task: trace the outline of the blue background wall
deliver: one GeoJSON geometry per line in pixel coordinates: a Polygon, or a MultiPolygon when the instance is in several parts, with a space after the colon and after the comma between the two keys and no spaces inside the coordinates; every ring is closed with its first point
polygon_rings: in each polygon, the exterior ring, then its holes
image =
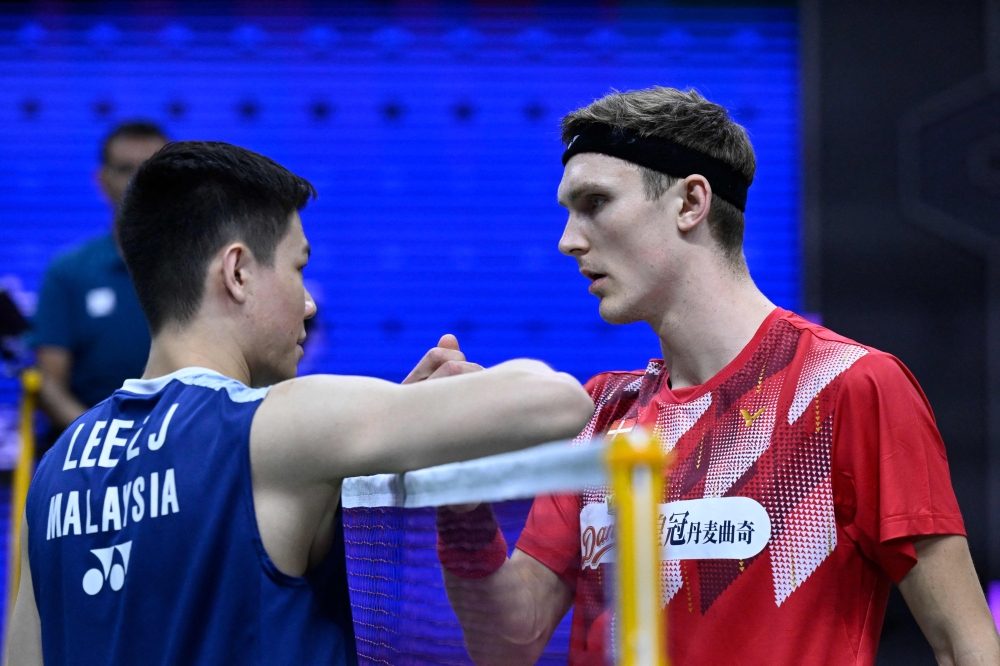
{"type": "Polygon", "coordinates": [[[158,15],[121,14],[129,5],[105,5],[14,15],[0,18],[0,274],[16,274],[28,290],[37,290],[45,266],[55,254],[107,228],[110,217],[92,182],[99,139],[118,121],[142,116],[162,123],[172,137],[224,140],[267,154],[313,182],[321,195],[303,215],[315,251],[308,272],[320,302],[320,328],[302,370],[371,374],[399,380],[441,333],[455,332],[472,359],[488,364],[514,356],[537,356],[583,379],[601,370],[638,368],[660,351],[645,325],[612,327],[603,323],[574,262],[555,249],[566,216],[554,199],[561,172],[558,118],[608,91],[655,85],[695,88],[726,107],[749,129],[760,161],[747,212],[747,254],[752,274],[768,296],[784,307],[799,307],[796,21],[792,10],[471,8],[440,5],[315,13],[302,4],[203,6],[199,15],[169,14],[174,5],[160,5],[158,15]],[[298,6],[299,15],[275,15],[298,6]]]}
{"type": "MultiPolygon", "coordinates": [[[[574,262],[555,249],[566,215],[554,200],[560,168],[559,116],[610,91],[659,85],[696,88],[748,127],[759,158],[747,212],[746,253],[754,279],[774,302],[790,309],[799,308],[799,180],[797,24],[792,9],[646,8],[601,7],[557,9],[523,4],[513,8],[425,4],[343,9],[300,3],[228,3],[82,4],[48,3],[0,8],[0,281],[36,291],[51,257],[110,227],[109,213],[92,182],[100,139],[117,123],[134,117],[156,120],[176,139],[226,140],[266,154],[312,181],[321,195],[302,215],[314,252],[306,273],[321,309],[301,371],[369,374],[399,380],[443,332],[456,332],[470,359],[487,365],[515,356],[536,356],[583,379],[603,370],[639,368],[660,352],[655,338],[644,325],[613,327],[602,322],[574,262]]],[[[0,404],[16,402],[15,382],[0,378],[0,404]]],[[[0,486],[0,524],[6,520],[6,489],[0,486]]]]}

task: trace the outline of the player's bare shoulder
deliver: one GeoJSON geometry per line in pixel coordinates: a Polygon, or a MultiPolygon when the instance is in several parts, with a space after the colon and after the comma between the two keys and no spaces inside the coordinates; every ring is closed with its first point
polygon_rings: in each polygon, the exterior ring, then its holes
{"type": "Polygon", "coordinates": [[[255,478],[282,477],[294,482],[314,480],[317,463],[325,470],[335,464],[344,442],[361,442],[379,405],[394,388],[391,383],[365,377],[329,375],[314,375],[284,381],[271,387],[255,415],[250,434],[251,461],[255,478]]]}

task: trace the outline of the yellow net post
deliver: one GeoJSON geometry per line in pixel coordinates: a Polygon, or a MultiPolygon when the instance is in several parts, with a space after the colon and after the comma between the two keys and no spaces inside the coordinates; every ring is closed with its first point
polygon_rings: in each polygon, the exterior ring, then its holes
{"type": "Polygon", "coordinates": [[[35,368],[28,368],[20,375],[23,389],[20,416],[20,430],[21,448],[18,462],[12,477],[11,528],[10,538],[7,619],[11,616],[16,598],[20,573],[20,527],[28,490],[33,475],[35,452],[34,427],[34,413],[37,406],[37,397],[42,383],[41,374],[35,368]]]}
{"type": "Polygon", "coordinates": [[[616,526],[617,613],[615,625],[617,661],[620,666],[670,666],[665,649],[666,634],[665,617],[660,598],[660,547],[657,528],[657,519],[662,492],[665,457],[656,440],[637,427],[627,436],[617,435],[609,444],[607,458],[612,492],[616,506],[616,526]]]}

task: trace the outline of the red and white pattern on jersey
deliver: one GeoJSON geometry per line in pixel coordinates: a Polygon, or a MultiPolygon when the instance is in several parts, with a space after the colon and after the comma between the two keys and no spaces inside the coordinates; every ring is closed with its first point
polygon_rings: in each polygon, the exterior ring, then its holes
{"type": "MultiPolygon", "coordinates": [[[[597,433],[607,436],[610,431],[621,430],[626,421],[636,422],[638,417],[640,395],[649,395],[654,386],[658,390],[662,363],[650,361],[644,373],[632,372],[614,373],[610,375],[600,395],[595,401],[595,414],[581,433],[573,441],[574,445],[590,443],[597,433]]],[[[587,504],[604,502],[607,492],[606,486],[588,486],[582,491],[581,508],[587,504]]]]}
{"type": "MultiPolygon", "coordinates": [[[[697,423],[712,404],[712,393],[710,392],[688,403],[676,404],[659,404],[654,436],[659,440],[664,451],[668,453],[673,450],[680,439],[697,423]]],[[[682,574],[680,562],[676,560],[667,560],[660,563],[661,603],[665,605],[683,587],[682,574]]]]}
{"type": "Polygon", "coordinates": [[[787,425],[794,426],[801,418],[799,433],[809,433],[802,444],[779,442],[783,446],[800,448],[798,455],[793,455],[794,463],[783,469],[776,478],[765,509],[783,517],[783,526],[772,534],[770,548],[776,605],[780,605],[832,552],[837,543],[831,470],[831,457],[833,437],[833,413],[824,419],[820,395],[828,386],[867,352],[864,347],[833,341],[818,340],[812,345],[801,370],[794,398],[787,414],[787,425]]]}
{"type": "MultiPolygon", "coordinates": [[[[648,404],[650,397],[659,387],[661,364],[651,360],[644,373],[635,372],[610,373],[603,376],[604,384],[599,393],[594,396],[595,412],[590,422],[575,440],[573,444],[587,444],[596,436],[606,435],[609,430],[627,429],[629,421],[635,422],[638,417],[640,403],[648,404]]],[[[596,569],[586,569],[577,581],[581,603],[574,612],[583,620],[584,626],[590,628],[599,617],[603,616],[612,622],[613,616],[606,605],[603,587],[607,566],[603,564],[596,569]]],[[[588,504],[605,502],[608,489],[604,486],[587,486],[581,492],[579,510],[588,504]]],[[[611,630],[610,624],[604,628],[611,630]]]]}
{"type": "MultiPolygon", "coordinates": [[[[678,460],[667,485],[665,501],[739,495],[755,499],[765,507],[773,525],[769,547],[776,604],[780,606],[831,553],[837,542],[831,476],[831,447],[833,439],[833,412],[841,374],[868,352],[863,346],[814,338],[799,371],[788,372],[797,351],[801,330],[780,319],[771,327],[747,362],[722,384],[693,400],[682,404],[656,399],[663,379],[662,363],[651,362],[644,373],[615,373],[606,375],[606,383],[598,399],[594,417],[578,441],[589,440],[597,433],[627,428],[650,407],[656,408],[654,432],[665,452],[677,450],[678,460]],[[794,398],[781,400],[785,381],[795,381],[794,398]]],[[[760,560],[763,553],[745,561],[714,560],[668,561],[661,562],[661,598],[666,605],[687,585],[690,591],[684,596],[690,610],[699,605],[702,613],[744,572],[760,560]]],[[[582,493],[581,506],[606,500],[606,488],[593,486],[582,493]]],[[[581,577],[601,576],[600,571],[584,571],[581,577]]],[[[594,598],[595,609],[604,603],[594,598]]]]}
{"type": "MultiPolygon", "coordinates": [[[[601,394],[595,400],[595,413],[582,432],[573,440],[572,445],[589,444],[600,427],[603,432],[613,429],[610,417],[609,411],[613,410],[615,405],[620,403],[623,392],[637,393],[644,377],[635,373],[621,373],[613,376],[613,380],[606,382],[601,394]]],[[[655,364],[651,361],[647,369],[647,375],[655,364]]],[[[659,368],[655,368],[655,375],[659,375],[659,368]]],[[[633,413],[638,412],[634,408],[633,413]]]]}

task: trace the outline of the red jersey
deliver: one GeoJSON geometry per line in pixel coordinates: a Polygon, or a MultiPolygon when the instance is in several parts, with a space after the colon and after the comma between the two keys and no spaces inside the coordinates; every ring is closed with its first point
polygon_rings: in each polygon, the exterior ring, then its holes
{"type": "MultiPolygon", "coordinates": [[[[661,517],[661,539],[698,556],[661,560],[661,597],[667,606],[669,650],[675,666],[742,665],[873,665],[890,585],[901,580],[917,560],[911,538],[922,535],[966,534],[951,484],[945,450],[928,403],[914,378],[896,358],[856,343],[777,308],[738,357],[704,385],[670,390],[662,361],[652,360],[645,371],[601,373],[586,385],[598,408],[579,441],[640,426],[654,433],[665,451],[677,451],[676,463],[667,480],[664,501],[700,500],[671,506],[693,507],[692,512],[661,517]],[[756,520],[698,520],[694,517],[700,504],[715,512],[721,498],[745,497],[734,504],[757,506],[756,520]]],[[[569,666],[604,665],[609,659],[614,620],[606,587],[612,530],[593,529],[612,509],[605,488],[593,487],[576,496],[539,497],[516,546],[559,574],[575,591],[569,666]]]]}

